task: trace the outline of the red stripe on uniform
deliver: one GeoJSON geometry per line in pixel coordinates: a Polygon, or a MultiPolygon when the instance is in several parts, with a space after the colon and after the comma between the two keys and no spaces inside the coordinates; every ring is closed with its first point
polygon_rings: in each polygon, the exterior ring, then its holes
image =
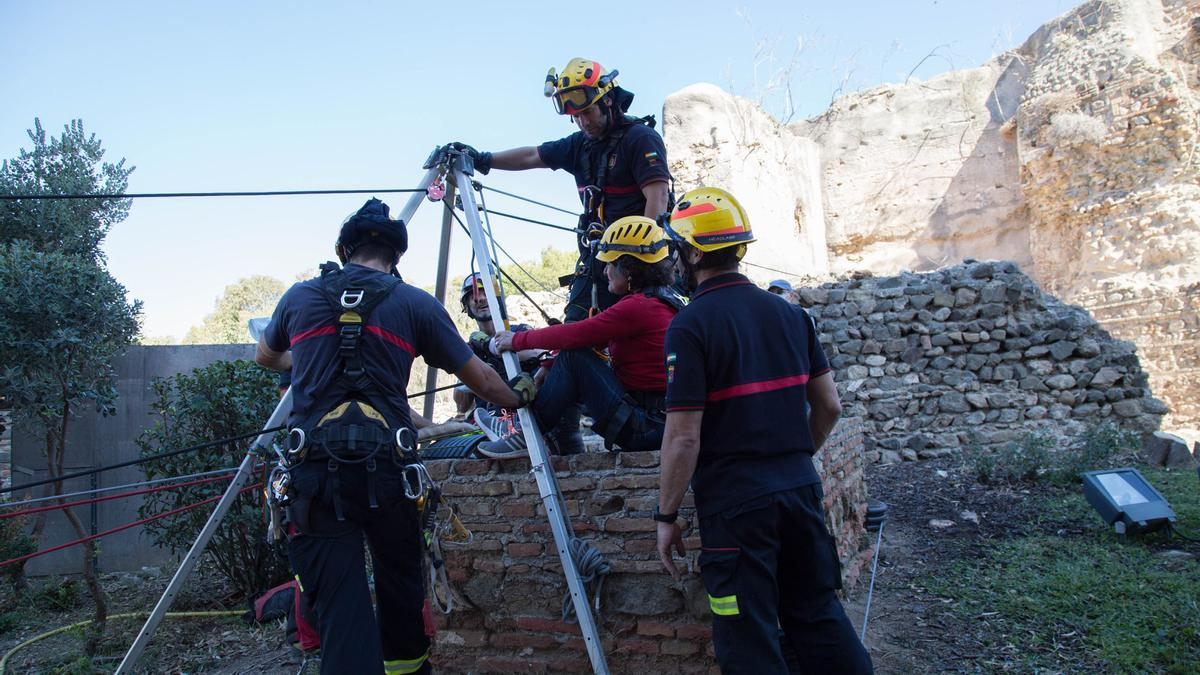
{"type": "Polygon", "coordinates": [[[736,397],[744,396],[772,391],[790,387],[804,385],[810,379],[808,374],[798,375],[732,386],[712,391],[707,396],[707,401],[718,401],[736,397]]]}
{"type": "Polygon", "coordinates": [[[298,342],[311,337],[333,334],[336,330],[334,326],[322,326],[305,331],[298,334],[291,339],[290,345],[295,346],[298,342]]]}
{"type": "Polygon", "coordinates": [[[365,327],[366,332],[373,334],[405,350],[415,357],[416,355],[415,349],[407,342],[398,336],[377,326],[369,325],[365,327]]]}

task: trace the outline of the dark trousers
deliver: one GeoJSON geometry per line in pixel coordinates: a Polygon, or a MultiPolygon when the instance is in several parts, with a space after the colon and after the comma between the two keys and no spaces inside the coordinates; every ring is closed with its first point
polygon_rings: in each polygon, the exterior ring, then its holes
{"type": "Polygon", "coordinates": [[[594,419],[594,431],[607,439],[612,439],[625,450],[633,451],[656,450],[661,444],[665,418],[661,411],[649,410],[634,403],[610,367],[591,349],[563,350],[558,354],[531,407],[540,424],[545,428],[555,426],[571,404],[582,403],[585,412],[594,419]]]}
{"type": "Polygon", "coordinates": [[[835,593],[840,587],[840,567],[835,542],[826,529],[821,506],[822,490],[817,484],[757,497],[731,509],[699,518],[702,549],[699,561],[713,616],[713,638],[717,661],[724,674],[747,673],[757,675],[789,672],[782,649],[792,649],[800,673],[872,673],[873,665],[835,593]],[[783,629],[784,645],[780,645],[780,625],[783,629]]]}
{"type": "Polygon", "coordinates": [[[323,460],[310,460],[293,470],[293,486],[298,500],[292,511],[306,507],[307,516],[295,516],[303,529],[289,541],[289,560],[317,617],[321,641],[321,673],[428,673],[429,640],[425,632],[423,613],[424,598],[423,553],[416,507],[404,494],[399,469],[388,459],[381,459],[374,474],[378,509],[368,509],[366,469],[361,465],[339,465],[337,479],[345,520],[337,521],[333,504],[332,476],[323,460]],[[364,540],[371,550],[378,615],[373,608],[366,572],[364,540]]]}

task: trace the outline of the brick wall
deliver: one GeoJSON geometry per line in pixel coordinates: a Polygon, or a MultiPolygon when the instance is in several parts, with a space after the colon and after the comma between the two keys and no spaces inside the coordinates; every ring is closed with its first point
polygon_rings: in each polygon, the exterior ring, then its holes
{"type": "MultiPolygon", "coordinates": [[[[427,464],[474,537],[468,545],[444,545],[444,552],[458,607],[450,616],[440,616],[435,662],[443,672],[532,672],[589,670],[588,656],[577,626],[562,622],[561,609],[565,584],[554,540],[527,460],[468,460],[427,464]]],[[[676,585],[663,570],[655,552],[655,524],[650,517],[658,499],[659,453],[589,453],[553,461],[563,499],[577,535],[601,551],[613,568],[603,588],[600,633],[610,668],[615,672],[708,672],[712,667],[708,601],[694,564],[700,544],[690,494],[681,511],[688,554],[684,581],[676,585]]],[[[815,460],[825,483],[827,520],[838,541],[847,588],[854,583],[870,553],[862,533],[865,508],[862,425],[858,419],[844,419],[815,460]]]]}

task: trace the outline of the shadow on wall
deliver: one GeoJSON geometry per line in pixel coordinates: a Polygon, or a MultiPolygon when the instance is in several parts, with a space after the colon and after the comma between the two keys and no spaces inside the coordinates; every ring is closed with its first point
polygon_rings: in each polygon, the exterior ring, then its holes
{"type": "MultiPolygon", "coordinates": [[[[949,185],[923,231],[914,238],[914,250],[921,263],[917,269],[933,269],[957,262],[967,257],[994,258],[999,252],[1022,268],[1028,268],[1032,261],[1028,228],[1028,219],[1021,194],[1020,167],[1014,122],[1029,68],[1020,58],[1012,56],[986,101],[988,120],[980,136],[949,185]],[[1013,203],[1021,203],[1020,208],[1013,208],[1013,203]],[[998,182],[997,173],[1005,178],[998,182]]],[[[970,128],[963,130],[964,138],[970,128]]]]}

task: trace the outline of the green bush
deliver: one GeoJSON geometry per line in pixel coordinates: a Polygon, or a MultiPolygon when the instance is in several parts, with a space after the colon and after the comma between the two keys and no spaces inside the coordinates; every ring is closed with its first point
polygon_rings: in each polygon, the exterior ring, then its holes
{"type": "Polygon", "coordinates": [[[1053,481],[1065,484],[1071,484],[1079,481],[1079,474],[1086,471],[1109,468],[1106,464],[1116,456],[1135,452],[1140,449],[1140,439],[1136,432],[1121,428],[1111,420],[1088,428],[1078,443],[1061,453],[1050,476],[1053,481]]]}
{"type": "MultiPolygon", "coordinates": [[[[36,545],[33,539],[27,533],[27,526],[26,519],[22,517],[0,519],[0,560],[8,560],[32,553],[36,550],[36,545]]],[[[10,565],[0,569],[0,574],[7,578],[11,583],[16,583],[23,570],[23,565],[10,565]]]]}
{"type": "MultiPolygon", "coordinates": [[[[152,408],[160,419],[137,440],[144,456],[247,433],[263,426],[278,402],[276,375],[248,361],[220,361],[192,372],[159,379],[152,384],[157,399],[152,408]]],[[[266,543],[263,493],[256,488],[237,497],[204,553],[214,566],[240,593],[250,597],[288,578],[287,564],[280,552],[266,543]]],[[[236,466],[240,463],[251,440],[247,439],[142,464],[147,479],[184,475],[236,466]]],[[[158,544],[176,552],[188,550],[214,508],[212,504],[147,524],[146,529],[158,544]]],[[[156,515],[222,494],[228,484],[226,480],[148,494],[139,512],[144,517],[156,515]]],[[[248,485],[263,480],[260,470],[248,485]]]]}
{"type": "Polygon", "coordinates": [[[1027,431],[1018,441],[1013,441],[995,450],[984,449],[975,436],[968,443],[965,456],[973,473],[979,482],[987,484],[1001,484],[1035,480],[1043,473],[1051,468],[1051,451],[1055,445],[1053,438],[1027,431]]]}

